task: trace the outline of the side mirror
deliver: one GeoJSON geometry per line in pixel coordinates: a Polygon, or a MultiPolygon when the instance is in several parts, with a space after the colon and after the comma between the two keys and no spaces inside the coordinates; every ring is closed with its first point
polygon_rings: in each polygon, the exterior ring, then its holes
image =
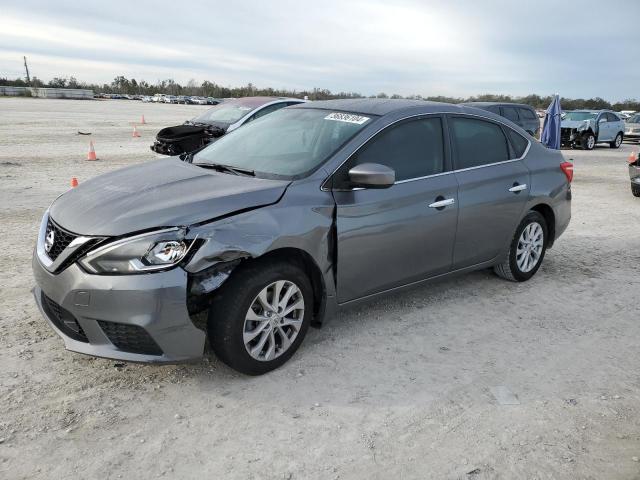
{"type": "Polygon", "coordinates": [[[355,166],[349,170],[348,175],[350,180],[356,187],[360,187],[374,189],[390,188],[395,182],[395,171],[388,167],[380,164],[370,163],[364,163],[355,166]]]}

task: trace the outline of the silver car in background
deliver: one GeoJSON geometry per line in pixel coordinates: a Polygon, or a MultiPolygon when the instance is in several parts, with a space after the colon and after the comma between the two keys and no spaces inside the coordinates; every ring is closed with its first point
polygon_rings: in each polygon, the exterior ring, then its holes
{"type": "Polygon", "coordinates": [[[569,111],[563,112],[561,124],[561,144],[573,147],[578,146],[588,150],[593,150],[598,143],[608,143],[611,148],[619,148],[623,141],[625,129],[625,123],[615,112],[606,110],[582,110],[578,111],[569,111]]]}
{"type": "Polygon", "coordinates": [[[633,114],[630,118],[626,120],[625,124],[624,139],[627,141],[632,141],[636,142],[640,141],[640,114],[633,114]]]}
{"type": "Polygon", "coordinates": [[[547,149],[506,118],[476,108],[412,100],[361,99],[314,102],[286,108],[251,122],[184,160],[167,158],[127,167],[92,179],[56,199],[43,217],[33,258],[35,300],[52,328],[62,337],[68,350],[127,361],[172,362],[196,359],[203,354],[206,332],[213,350],[228,365],[246,374],[262,374],[283,364],[298,349],[310,325],[320,326],[339,309],[433,280],[490,267],[501,277],[516,282],[528,281],[540,267],[546,253],[570,222],[572,165],[557,151],[547,149]],[[198,312],[208,312],[207,325],[198,324],[198,312]]]}

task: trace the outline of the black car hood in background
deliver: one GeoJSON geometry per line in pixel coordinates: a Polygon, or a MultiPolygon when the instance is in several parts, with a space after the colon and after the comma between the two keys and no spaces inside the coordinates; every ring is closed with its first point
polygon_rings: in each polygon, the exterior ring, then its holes
{"type": "Polygon", "coordinates": [[[272,204],[278,201],[288,186],[289,181],[263,179],[217,172],[171,158],[153,161],[125,168],[99,176],[85,182],[58,198],[50,208],[50,216],[61,227],[73,233],[90,236],[117,236],[150,228],[189,225],[209,220],[241,210],[272,204]]]}

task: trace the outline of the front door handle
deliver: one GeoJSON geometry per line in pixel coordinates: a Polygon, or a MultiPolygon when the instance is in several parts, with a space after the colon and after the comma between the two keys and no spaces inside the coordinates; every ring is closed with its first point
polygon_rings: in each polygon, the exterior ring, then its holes
{"type": "Polygon", "coordinates": [[[512,187],[508,189],[509,192],[516,193],[527,189],[527,184],[521,184],[515,183],[512,187]]]}
{"type": "Polygon", "coordinates": [[[454,198],[444,199],[444,197],[439,196],[441,197],[436,198],[436,201],[428,205],[431,208],[442,209],[447,206],[453,205],[455,203],[455,199],[454,198]]]}

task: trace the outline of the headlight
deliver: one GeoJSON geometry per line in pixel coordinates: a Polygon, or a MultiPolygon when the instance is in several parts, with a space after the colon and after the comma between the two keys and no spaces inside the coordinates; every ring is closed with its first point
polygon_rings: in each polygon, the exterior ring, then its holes
{"type": "Polygon", "coordinates": [[[123,239],[98,248],[86,254],[79,262],[89,272],[99,274],[128,274],[143,273],[172,268],[182,261],[194,245],[196,239],[190,240],[184,239],[184,231],[177,228],[152,232],[123,239]]]}

